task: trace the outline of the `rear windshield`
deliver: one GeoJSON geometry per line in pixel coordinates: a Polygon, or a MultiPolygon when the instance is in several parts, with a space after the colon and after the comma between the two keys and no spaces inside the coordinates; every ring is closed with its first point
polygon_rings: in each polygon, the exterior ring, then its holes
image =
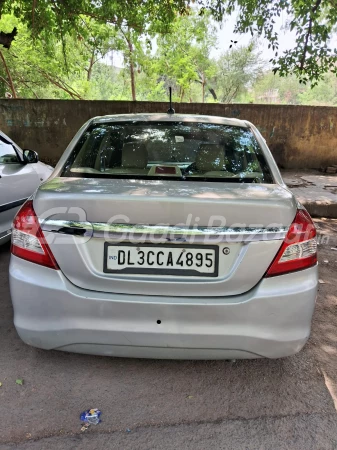
{"type": "Polygon", "coordinates": [[[274,182],[262,151],[254,135],[249,129],[241,127],[207,123],[165,122],[114,122],[93,125],[83,134],[65,165],[62,175],[67,177],[143,179],[165,179],[200,181],[219,181],[270,183],[274,182]]]}

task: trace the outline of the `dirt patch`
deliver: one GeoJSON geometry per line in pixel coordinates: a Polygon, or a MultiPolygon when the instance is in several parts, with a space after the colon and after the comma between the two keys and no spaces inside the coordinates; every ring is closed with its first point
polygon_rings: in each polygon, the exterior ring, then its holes
{"type": "Polygon", "coordinates": [[[337,270],[337,251],[332,249],[337,249],[337,220],[328,219],[318,220],[314,220],[319,227],[320,240],[322,244],[319,247],[320,277],[319,293],[313,320],[312,334],[308,344],[313,353],[324,376],[326,385],[335,403],[337,409],[337,282],[336,278],[337,270]]]}

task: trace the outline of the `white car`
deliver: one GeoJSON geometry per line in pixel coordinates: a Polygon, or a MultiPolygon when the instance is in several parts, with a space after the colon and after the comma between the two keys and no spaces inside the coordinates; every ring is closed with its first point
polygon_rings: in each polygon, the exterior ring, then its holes
{"type": "Polygon", "coordinates": [[[15,215],[20,206],[31,196],[41,183],[47,179],[51,174],[54,168],[38,161],[38,154],[31,150],[21,150],[19,146],[13,142],[10,138],[0,131],[0,245],[4,243],[10,239],[12,222],[15,215]]]}

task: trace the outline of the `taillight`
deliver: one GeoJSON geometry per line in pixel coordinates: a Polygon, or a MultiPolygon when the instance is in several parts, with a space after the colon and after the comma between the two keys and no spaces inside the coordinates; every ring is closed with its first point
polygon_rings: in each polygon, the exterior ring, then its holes
{"type": "Polygon", "coordinates": [[[14,218],[12,234],[12,240],[11,251],[13,255],[34,263],[54,269],[59,269],[59,268],[46,241],[42,231],[40,227],[39,222],[34,210],[32,201],[28,200],[22,207],[14,218]]]}
{"type": "Polygon", "coordinates": [[[317,262],[317,251],[316,230],[315,226],[306,210],[302,209],[299,209],[293,222],[289,229],[286,237],[274,260],[267,271],[265,276],[268,277],[284,274],[300,270],[314,266],[317,262]]]}

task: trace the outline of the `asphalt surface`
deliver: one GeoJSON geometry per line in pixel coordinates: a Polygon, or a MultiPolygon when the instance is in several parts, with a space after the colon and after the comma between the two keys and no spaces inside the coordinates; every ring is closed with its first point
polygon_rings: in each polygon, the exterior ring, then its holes
{"type": "Polygon", "coordinates": [[[336,282],[337,252],[330,248],[337,246],[337,220],[318,220],[321,242],[319,250],[321,284],[314,317],[312,334],[308,344],[299,354],[289,358],[274,360],[220,361],[171,361],[124,359],[80,355],[34,349],[21,342],[15,331],[8,285],[9,246],[0,247],[0,383],[0,450],[17,448],[25,450],[58,449],[166,449],[274,449],[337,449],[337,443],[337,346],[337,295],[336,282]],[[81,433],[79,416],[80,412],[91,407],[102,409],[102,423],[81,433]],[[17,379],[23,379],[23,386],[16,384],[17,379]]]}

